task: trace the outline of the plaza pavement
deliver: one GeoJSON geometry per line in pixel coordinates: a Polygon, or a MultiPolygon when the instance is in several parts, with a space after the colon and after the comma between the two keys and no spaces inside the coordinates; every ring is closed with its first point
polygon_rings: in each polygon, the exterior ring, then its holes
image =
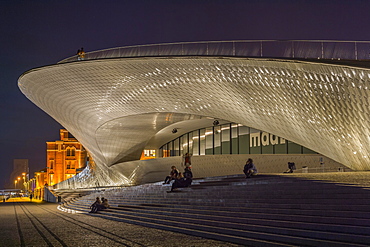
{"type": "MultiPolygon", "coordinates": [[[[0,247],[23,246],[165,246],[240,246],[240,245],[193,236],[185,234],[151,228],[108,219],[99,217],[93,217],[88,214],[76,213],[66,213],[58,210],[59,204],[42,202],[38,200],[31,201],[27,198],[11,198],[6,203],[0,202],[0,247]]],[[[288,177],[299,177],[310,180],[323,181],[329,183],[350,185],[355,188],[368,190],[370,187],[370,172],[333,172],[331,173],[307,173],[279,174],[288,177]]],[[[301,246],[293,244],[292,246],[301,246]]]]}
{"type": "Polygon", "coordinates": [[[62,212],[57,209],[58,204],[54,203],[47,203],[36,200],[31,201],[27,198],[11,198],[6,203],[0,202],[0,247],[25,246],[72,246],[85,247],[100,246],[188,246],[223,246],[227,247],[238,246],[230,243],[218,241],[167,231],[108,220],[84,214],[70,214],[62,212]]]}

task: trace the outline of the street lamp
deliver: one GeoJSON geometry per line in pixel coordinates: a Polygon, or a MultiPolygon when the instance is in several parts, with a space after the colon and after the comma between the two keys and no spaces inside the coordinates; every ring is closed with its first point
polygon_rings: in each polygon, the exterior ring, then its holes
{"type": "Polygon", "coordinates": [[[14,181],[15,185],[15,189],[17,189],[17,182],[19,181],[16,180],[14,181]]]}
{"type": "MultiPolygon", "coordinates": [[[[18,184],[20,184],[20,179],[22,178],[18,177],[17,179],[18,179],[17,183],[18,181],[18,184]]],[[[19,185],[19,189],[21,189],[20,185],[19,185]]]]}
{"type": "Polygon", "coordinates": [[[24,190],[27,191],[26,180],[26,173],[22,173],[23,182],[24,190]]]}

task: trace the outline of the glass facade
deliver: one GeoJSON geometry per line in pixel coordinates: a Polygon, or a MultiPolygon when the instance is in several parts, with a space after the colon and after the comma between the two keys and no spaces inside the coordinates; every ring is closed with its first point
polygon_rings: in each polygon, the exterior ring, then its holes
{"type": "MultiPolygon", "coordinates": [[[[193,151],[193,155],[199,155],[199,149],[200,145],[199,132],[201,131],[197,130],[195,131],[193,131],[192,134],[193,143],[192,148],[191,150],[193,151]]],[[[190,154],[190,151],[189,152],[190,154]]]]}
{"type": "Polygon", "coordinates": [[[193,155],[233,154],[317,154],[314,151],[275,135],[235,123],[229,123],[200,129],[187,133],[163,145],[159,150],[160,157],[179,156],[189,153],[193,155]]]}
{"type": "Polygon", "coordinates": [[[207,155],[211,155],[215,154],[213,152],[214,142],[213,127],[208,127],[210,128],[206,128],[205,135],[206,144],[205,150],[206,148],[205,153],[207,155]]]}

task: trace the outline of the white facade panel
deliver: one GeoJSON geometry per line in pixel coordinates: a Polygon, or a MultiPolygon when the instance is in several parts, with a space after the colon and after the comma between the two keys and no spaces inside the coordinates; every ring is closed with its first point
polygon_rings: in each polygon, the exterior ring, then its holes
{"type": "MultiPolygon", "coordinates": [[[[33,102],[59,122],[79,140],[91,154],[96,164],[94,176],[106,178],[100,182],[108,185],[132,183],[129,177],[111,170],[114,165],[139,159],[142,151],[148,142],[162,130],[178,123],[183,123],[184,131],[192,131],[192,125],[187,126],[185,121],[200,119],[215,118],[237,123],[271,133],[311,149],[354,170],[369,170],[370,166],[368,155],[370,150],[369,105],[370,69],[320,63],[289,60],[254,58],[201,57],[140,57],[82,61],[48,66],[28,71],[19,78],[19,88],[33,102]]],[[[87,176],[88,171],[84,171],[77,179],[87,176]]]]}

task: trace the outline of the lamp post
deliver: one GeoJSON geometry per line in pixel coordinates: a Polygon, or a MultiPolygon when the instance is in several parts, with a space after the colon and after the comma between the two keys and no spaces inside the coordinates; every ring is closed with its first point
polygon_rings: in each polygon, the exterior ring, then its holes
{"type": "Polygon", "coordinates": [[[19,181],[15,180],[14,182],[15,186],[15,189],[17,189],[17,182],[19,181]]]}
{"type": "Polygon", "coordinates": [[[26,173],[22,173],[23,183],[24,188],[25,192],[28,192],[28,183],[26,175],[28,175],[26,173]]]}
{"type": "Polygon", "coordinates": [[[24,190],[25,188],[25,175],[27,174],[23,173],[22,172],[23,186],[24,190]]]}
{"type": "Polygon", "coordinates": [[[18,177],[17,180],[19,181],[17,181],[19,189],[21,189],[20,184],[20,179],[22,178],[18,177]]]}

